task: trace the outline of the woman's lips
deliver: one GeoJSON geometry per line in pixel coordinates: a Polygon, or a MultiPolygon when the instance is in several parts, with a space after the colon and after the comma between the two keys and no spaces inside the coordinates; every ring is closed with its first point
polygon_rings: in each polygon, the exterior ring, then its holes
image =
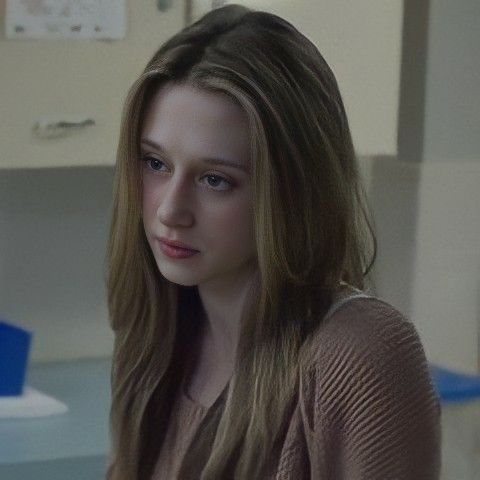
{"type": "Polygon", "coordinates": [[[158,240],[168,245],[176,248],[180,248],[193,251],[197,251],[196,249],[185,243],[177,240],[169,240],[171,239],[164,237],[160,236],[155,238],[159,239],[158,240]]]}
{"type": "Polygon", "coordinates": [[[200,252],[195,250],[191,250],[183,248],[171,246],[160,240],[156,240],[159,242],[161,251],[166,255],[171,258],[186,258],[192,256],[200,252]]]}

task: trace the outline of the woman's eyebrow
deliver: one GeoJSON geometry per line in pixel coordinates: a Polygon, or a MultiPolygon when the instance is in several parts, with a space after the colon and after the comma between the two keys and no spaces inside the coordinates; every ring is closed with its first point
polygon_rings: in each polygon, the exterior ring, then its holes
{"type": "MultiPolygon", "coordinates": [[[[240,163],[234,162],[220,158],[212,157],[205,157],[200,159],[200,161],[212,165],[221,165],[236,168],[241,170],[248,174],[250,170],[246,166],[240,163]]],[[[168,157],[166,150],[163,146],[148,138],[142,138],[141,143],[149,146],[154,148],[159,151],[163,154],[168,157]]]]}

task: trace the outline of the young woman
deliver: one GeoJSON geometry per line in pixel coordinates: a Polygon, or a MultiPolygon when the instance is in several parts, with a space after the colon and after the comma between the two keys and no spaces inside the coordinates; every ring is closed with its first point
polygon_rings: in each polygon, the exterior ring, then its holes
{"type": "Polygon", "coordinates": [[[391,305],[367,293],[366,277],[375,261],[376,243],[342,100],[333,73],[314,45],[288,22],[277,16],[232,4],[214,10],[161,45],[131,89],[124,108],[117,158],[113,215],[108,247],[108,304],[115,341],[112,366],[111,453],[107,476],[109,480],[164,479],[290,479],[437,480],[440,467],[440,404],[430,377],[424,350],[414,325],[391,305]]]}

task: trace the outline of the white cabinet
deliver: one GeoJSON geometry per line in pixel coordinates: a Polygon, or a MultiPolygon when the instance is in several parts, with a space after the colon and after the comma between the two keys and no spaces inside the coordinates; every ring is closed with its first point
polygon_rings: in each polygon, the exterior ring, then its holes
{"type": "Polygon", "coordinates": [[[127,32],[125,40],[7,40],[3,34],[0,40],[0,101],[2,117],[0,124],[0,168],[22,168],[109,165],[114,165],[122,105],[129,87],[141,72],[149,58],[164,41],[182,28],[184,24],[184,1],[171,2],[171,7],[163,12],[157,9],[156,2],[137,2],[127,0],[127,32]],[[33,126],[44,118],[70,121],[76,118],[91,118],[96,123],[76,130],[67,136],[48,139],[35,137],[33,126]]]}
{"type": "MultiPolygon", "coordinates": [[[[0,124],[0,168],[21,168],[114,165],[122,107],[128,89],[138,76],[151,56],[163,42],[184,27],[189,2],[209,4],[190,0],[163,1],[164,11],[157,9],[157,1],[139,2],[127,0],[127,33],[125,39],[109,41],[93,40],[13,40],[0,37],[0,102],[2,117],[0,124]],[[37,138],[32,131],[36,123],[45,119],[70,122],[92,119],[95,123],[73,131],[69,136],[51,139],[37,138]]],[[[238,1],[249,7],[277,14],[288,20],[315,44],[332,68],[337,78],[346,107],[357,151],[364,156],[381,152],[395,155],[400,62],[402,13],[402,0],[387,2],[377,0],[353,9],[350,2],[300,0],[296,2],[270,2],[238,1]]]]}

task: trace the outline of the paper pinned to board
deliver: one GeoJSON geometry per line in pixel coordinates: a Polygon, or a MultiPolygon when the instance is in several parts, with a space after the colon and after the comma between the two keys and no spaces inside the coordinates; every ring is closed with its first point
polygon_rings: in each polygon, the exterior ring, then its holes
{"type": "Polygon", "coordinates": [[[66,413],[69,409],[66,404],[29,386],[24,386],[24,394],[17,396],[0,396],[0,419],[11,418],[24,418],[41,417],[66,413]]]}
{"type": "Polygon", "coordinates": [[[6,0],[5,33],[7,38],[14,39],[119,39],[125,38],[126,32],[126,0],[6,0]]]}

